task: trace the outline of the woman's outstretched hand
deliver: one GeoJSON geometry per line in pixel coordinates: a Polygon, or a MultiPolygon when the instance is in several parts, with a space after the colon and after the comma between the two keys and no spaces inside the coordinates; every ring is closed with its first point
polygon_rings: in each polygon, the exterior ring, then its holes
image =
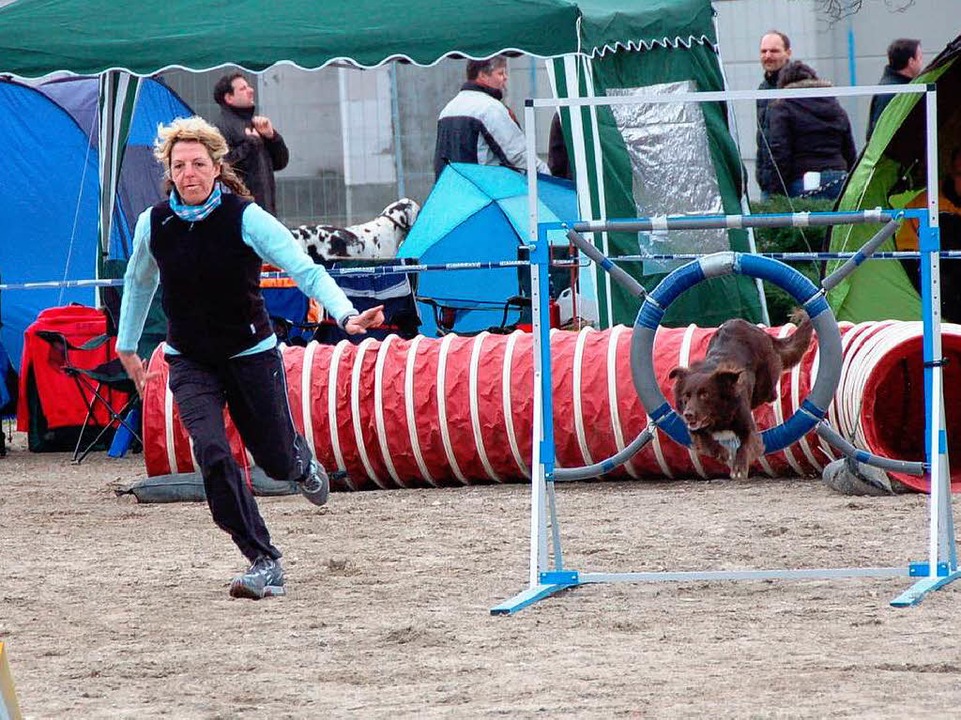
{"type": "Polygon", "coordinates": [[[377,327],[383,324],[385,319],[382,304],[368,309],[358,315],[350,317],[345,324],[345,329],[348,334],[365,334],[368,328],[377,327]]]}
{"type": "Polygon", "coordinates": [[[147,382],[154,377],[158,376],[159,372],[147,373],[146,369],[147,365],[146,361],[142,360],[135,352],[118,351],[118,355],[127,374],[134,383],[138,393],[142,399],[147,382]]]}

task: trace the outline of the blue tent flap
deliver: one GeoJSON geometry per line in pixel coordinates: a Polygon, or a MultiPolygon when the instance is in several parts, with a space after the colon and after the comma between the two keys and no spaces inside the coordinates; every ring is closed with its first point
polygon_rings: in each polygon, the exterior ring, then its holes
{"type": "MultiPolygon", "coordinates": [[[[5,284],[92,278],[96,269],[98,181],[97,158],[85,134],[69,114],[40,92],[19,83],[0,82],[0,106],[3,110],[4,132],[0,133],[0,157],[4,158],[4,181],[0,206],[0,225],[3,229],[3,240],[0,244],[0,276],[5,284]]],[[[91,305],[95,299],[93,289],[57,289],[5,291],[2,300],[2,341],[15,365],[19,366],[25,329],[33,322],[42,309],[73,302],[91,305]]]]}

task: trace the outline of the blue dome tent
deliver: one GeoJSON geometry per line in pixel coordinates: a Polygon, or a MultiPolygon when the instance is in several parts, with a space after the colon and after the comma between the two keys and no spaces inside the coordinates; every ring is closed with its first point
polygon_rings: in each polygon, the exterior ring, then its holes
{"type": "MultiPolygon", "coordinates": [[[[422,264],[443,264],[461,262],[492,262],[518,259],[518,249],[528,241],[528,190],[526,176],[505,167],[452,163],[445,168],[427,199],[413,227],[398,252],[398,258],[418,258],[422,264]]],[[[418,281],[418,296],[432,299],[440,305],[456,310],[455,332],[474,332],[498,325],[503,317],[505,301],[522,290],[517,267],[509,269],[433,271],[422,273],[418,281]]],[[[538,221],[574,223],[578,218],[577,198],[572,182],[541,175],[538,181],[538,221]]],[[[431,337],[437,330],[432,308],[420,302],[421,333],[431,337]]],[[[519,312],[513,309],[508,317],[509,324],[517,321],[519,312]]],[[[568,243],[563,233],[558,231],[559,238],[551,238],[551,242],[568,243]]],[[[587,280],[588,273],[582,273],[582,279],[587,280]]]]}
{"type": "MultiPolygon", "coordinates": [[[[5,129],[0,135],[0,155],[5,161],[4,183],[0,195],[0,225],[3,229],[3,240],[0,244],[0,277],[4,283],[26,283],[59,280],[90,279],[95,272],[98,243],[96,217],[99,193],[96,151],[90,148],[88,138],[70,115],[54,102],[35,89],[18,83],[0,81],[0,106],[3,110],[5,129]]],[[[91,304],[94,298],[93,289],[6,290],[2,299],[2,342],[15,366],[19,366],[24,332],[42,309],[72,302],[91,304]]]]}
{"type": "MultiPolygon", "coordinates": [[[[0,81],[0,104],[5,120],[5,130],[0,136],[0,153],[6,160],[4,185],[0,193],[0,225],[5,231],[0,247],[0,283],[13,284],[97,278],[99,234],[98,230],[99,192],[97,134],[98,79],[79,77],[45,83],[36,88],[12,81],[0,81]]],[[[144,79],[133,117],[129,143],[125,155],[108,252],[110,258],[127,259],[135,221],[141,211],[160,199],[161,172],[150,152],[158,123],[193,113],[173,92],[157,81],[144,79]]],[[[4,291],[0,308],[0,338],[15,366],[19,367],[24,331],[43,309],[73,302],[89,305],[96,304],[96,290],[89,288],[54,288],[4,291]]]]}

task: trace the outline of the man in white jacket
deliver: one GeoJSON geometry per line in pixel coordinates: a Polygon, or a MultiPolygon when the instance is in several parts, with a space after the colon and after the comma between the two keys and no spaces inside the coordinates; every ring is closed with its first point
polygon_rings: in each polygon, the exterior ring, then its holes
{"type": "MultiPolygon", "coordinates": [[[[435,175],[439,177],[445,166],[452,161],[488,165],[503,165],[523,172],[527,167],[525,135],[510,111],[502,100],[508,79],[507,58],[502,55],[485,60],[471,60],[467,62],[466,81],[458,94],[442,109],[438,119],[434,161],[435,175]]],[[[543,161],[536,159],[536,171],[549,174],[549,169],[543,161]]]]}

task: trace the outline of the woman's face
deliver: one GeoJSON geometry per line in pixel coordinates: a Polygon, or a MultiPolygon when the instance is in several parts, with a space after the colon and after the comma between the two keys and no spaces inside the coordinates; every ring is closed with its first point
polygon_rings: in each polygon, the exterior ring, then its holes
{"type": "Polygon", "coordinates": [[[219,176],[221,167],[219,163],[214,163],[204,145],[196,141],[179,141],[172,148],[170,160],[170,175],[182,201],[189,205],[200,205],[206,201],[213,189],[214,183],[219,176]]]}

